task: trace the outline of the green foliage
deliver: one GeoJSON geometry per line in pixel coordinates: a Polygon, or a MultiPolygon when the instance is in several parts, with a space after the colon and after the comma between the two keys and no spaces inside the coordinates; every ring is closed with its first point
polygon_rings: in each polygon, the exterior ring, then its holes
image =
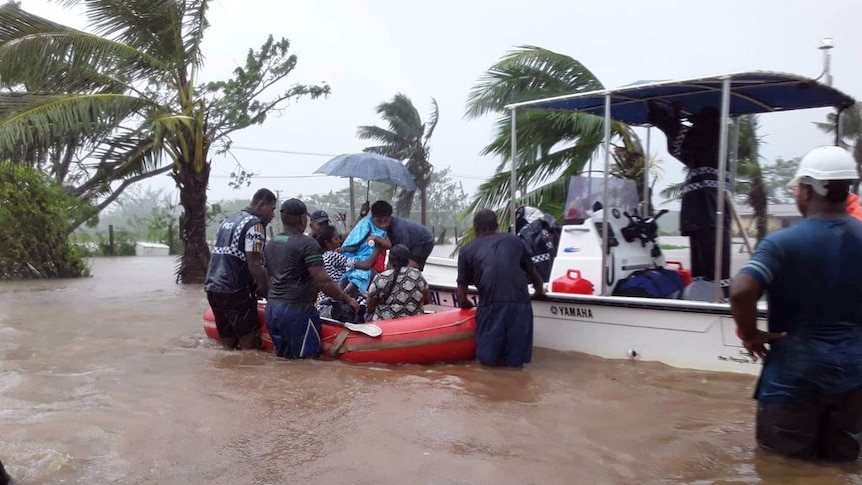
{"type": "MultiPolygon", "coordinates": [[[[133,256],[137,253],[135,250],[137,239],[133,234],[128,231],[122,230],[114,231],[114,256],[133,256]]],[[[109,235],[101,234],[98,237],[99,254],[102,256],[111,256],[109,235]]]]}
{"type": "MultiPolygon", "coordinates": [[[[851,150],[857,166],[857,171],[862,178],[862,102],[859,102],[851,107],[841,112],[840,119],[840,132],[841,136],[836,140],[838,145],[851,150]]],[[[835,135],[838,124],[838,117],[836,113],[828,113],[826,122],[816,122],[815,125],[824,132],[835,135]]],[[[858,182],[853,185],[852,190],[858,193],[859,189],[859,184],[858,182]]]]}
{"type": "MultiPolygon", "coordinates": [[[[497,155],[501,160],[496,173],[481,185],[469,209],[495,208],[501,216],[511,203],[511,116],[505,105],[540,98],[603,89],[603,85],[591,71],[574,58],[542,48],[528,45],[515,48],[490,67],[473,88],[468,98],[466,117],[477,117],[492,113],[499,115],[495,138],[482,153],[497,155]]],[[[558,217],[562,215],[569,177],[580,174],[602,144],[604,136],[604,118],[586,114],[546,111],[519,111],[516,122],[518,146],[516,188],[522,190],[517,205],[528,204],[558,217]]],[[[644,155],[636,134],[624,123],[614,122],[611,127],[615,176],[633,178],[638,185],[638,195],[642,194],[644,155]]],[[[501,225],[509,218],[501,217],[501,225]]]]}
{"type": "Polygon", "coordinates": [[[787,186],[793,178],[800,162],[801,158],[784,159],[780,157],[772,164],[763,164],[761,168],[770,203],[793,203],[795,200],[794,191],[794,187],[787,186]]]}
{"type": "MultiPolygon", "coordinates": [[[[297,57],[289,53],[289,41],[269,36],[258,51],[249,49],[244,66],[236,68],[230,80],[201,84],[197,78],[203,63],[202,41],[209,24],[206,16],[209,0],[64,0],[67,5],[84,4],[92,32],[79,31],[26,12],[10,4],[0,7],[0,86],[8,91],[0,93],[0,153],[20,162],[41,166],[47,159],[48,171],[69,185],[82,200],[97,201],[99,211],[109,205],[132,183],[170,171],[180,191],[180,204],[183,208],[181,236],[184,246],[180,277],[186,283],[204,282],[209,253],[205,238],[206,194],[211,163],[209,152],[214,145],[222,152],[230,149],[230,136],[234,132],[263,122],[290,101],[329,95],[329,85],[295,85],[276,92],[276,85],[296,68],[297,57]],[[66,179],[66,167],[85,166],[84,172],[66,179]],[[79,149],[87,156],[75,158],[79,149]]],[[[236,185],[244,183],[240,172],[236,185]]]]}
{"type": "Polygon", "coordinates": [[[48,278],[64,278],[88,275],[88,269],[83,258],[83,250],[69,241],[70,215],[78,211],[78,201],[64,192],[63,188],[40,171],[7,162],[0,162],[0,240],[4,241],[4,247],[0,254],[0,279],[48,278]]]}

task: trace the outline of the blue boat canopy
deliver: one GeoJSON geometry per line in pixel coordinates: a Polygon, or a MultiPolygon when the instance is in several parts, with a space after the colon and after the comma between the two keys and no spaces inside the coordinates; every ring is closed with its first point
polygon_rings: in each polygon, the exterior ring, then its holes
{"type": "Polygon", "coordinates": [[[684,117],[710,107],[720,110],[723,79],[731,78],[730,116],[827,107],[842,109],[850,106],[856,102],[852,97],[838,90],[809,78],[785,73],[762,71],[753,71],[683,80],[641,81],[617,88],[561,96],[507,105],[509,109],[540,109],[564,111],[575,111],[604,116],[605,96],[611,94],[611,118],[632,125],[648,125],[648,101],[654,101],[667,106],[677,106],[684,117]]]}

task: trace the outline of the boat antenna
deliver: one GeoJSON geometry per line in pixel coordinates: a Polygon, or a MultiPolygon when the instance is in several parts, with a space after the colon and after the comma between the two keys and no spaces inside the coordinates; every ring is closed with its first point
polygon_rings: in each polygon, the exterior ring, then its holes
{"type": "Polygon", "coordinates": [[[831,73],[831,64],[830,51],[834,46],[833,39],[830,37],[825,37],[821,39],[821,44],[819,49],[823,51],[823,69],[820,75],[814,81],[818,81],[823,77],[823,83],[831,87],[833,82],[833,79],[831,73]]]}

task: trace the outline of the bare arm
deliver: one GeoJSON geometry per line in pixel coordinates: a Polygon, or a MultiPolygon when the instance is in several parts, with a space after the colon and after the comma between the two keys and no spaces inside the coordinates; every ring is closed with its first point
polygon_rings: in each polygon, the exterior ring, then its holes
{"type": "Polygon", "coordinates": [[[532,296],[535,299],[544,297],[545,294],[544,289],[544,283],[541,276],[538,272],[535,267],[531,267],[527,272],[527,276],[533,286],[534,292],[532,296]]]}
{"type": "Polygon", "coordinates": [[[246,252],[247,265],[252,276],[255,282],[257,291],[259,296],[266,297],[268,294],[269,283],[268,285],[268,272],[263,266],[261,260],[261,253],[257,252],[246,252]]]}
{"type": "Polygon", "coordinates": [[[730,290],[731,311],[737,327],[737,335],[742,340],[744,347],[756,358],[764,359],[768,353],[764,344],[787,335],[783,333],[762,332],[757,329],[757,302],[763,292],[763,288],[755,278],[747,274],[738,274],[734,280],[730,290]]]}
{"type": "Polygon", "coordinates": [[[456,295],[460,308],[469,309],[475,306],[472,301],[468,297],[468,285],[464,283],[457,283],[456,295]]]}
{"type": "Polygon", "coordinates": [[[370,236],[371,239],[375,241],[375,247],[379,245],[386,249],[391,249],[392,245],[391,241],[388,237],[370,236]]]}
{"type": "Polygon", "coordinates": [[[379,298],[375,296],[371,297],[367,297],[366,307],[366,313],[369,314],[373,314],[379,304],[379,298]]]}
{"type": "Polygon", "coordinates": [[[365,270],[373,268],[375,263],[383,249],[375,245],[375,248],[371,256],[362,261],[358,260],[355,260],[354,265],[355,268],[365,270]]]}
{"type": "Polygon", "coordinates": [[[734,280],[730,290],[730,297],[732,314],[737,326],[739,334],[744,338],[753,336],[756,332],[757,311],[756,304],[762,293],[762,288],[756,279],[746,274],[739,274],[734,280]]]}
{"type": "Polygon", "coordinates": [[[358,315],[360,308],[358,302],[353,298],[344,292],[338,284],[337,284],[327,275],[323,266],[313,266],[308,268],[309,272],[320,291],[336,300],[349,304],[358,315]]]}
{"type": "Polygon", "coordinates": [[[427,305],[431,303],[430,295],[430,291],[428,287],[426,286],[423,291],[423,305],[427,305]]]}

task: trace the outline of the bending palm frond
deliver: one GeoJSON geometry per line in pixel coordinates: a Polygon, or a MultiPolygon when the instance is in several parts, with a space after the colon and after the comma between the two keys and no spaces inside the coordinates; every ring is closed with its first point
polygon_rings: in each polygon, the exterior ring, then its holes
{"type": "Polygon", "coordinates": [[[475,118],[494,112],[502,112],[505,105],[517,102],[552,96],[603,89],[602,85],[591,71],[574,58],[535,46],[522,45],[509,52],[488,70],[470,92],[468,99],[466,117],[475,118]]]}
{"type": "Polygon", "coordinates": [[[88,136],[106,133],[119,126],[121,121],[151,106],[150,101],[122,94],[94,94],[46,95],[13,93],[0,95],[0,153],[15,152],[21,145],[30,146],[44,146],[72,136],[88,136]]]}
{"type": "MultiPolygon", "coordinates": [[[[471,118],[494,112],[503,115],[496,123],[494,140],[486,146],[482,154],[499,156],[501,161],[497,168],[498,173],[481,186],[471,205],[471,210],[483,207],[497,208],[514,202],[510,200],[510,175],[503,170],[511,166],[511,116],[506,106],[512,103],[541,98],[603,89],[602,85],[592,72],[574,58],[535,46],[519,46],[491,66],[472,89],[469,96],[465,116],[471,118]]],[[[517,112],[517,187],[554,187],[555,189],[528,192],[542,194],[544,207],[560,209],[552,215],[561,216],[570,175],[579,175],[587,163],[599,149],[604,138],[604,119],[593,115],[566,112],[525,110],[517,112]],[[552,177],[559,177],[550,185],[542,185],[552,177]],[[554,201],[546,197],[558,197],[554,201]]],[[[621,141],[613,153],[617,165],[615,173],[632,178],[638,178],[644,169],[643,152],[637,136],[627,125],[614,121],[611,127],[612,137],[621,141]]],[[[516,204],[523,204],[523,196],[516,204]]]]}

